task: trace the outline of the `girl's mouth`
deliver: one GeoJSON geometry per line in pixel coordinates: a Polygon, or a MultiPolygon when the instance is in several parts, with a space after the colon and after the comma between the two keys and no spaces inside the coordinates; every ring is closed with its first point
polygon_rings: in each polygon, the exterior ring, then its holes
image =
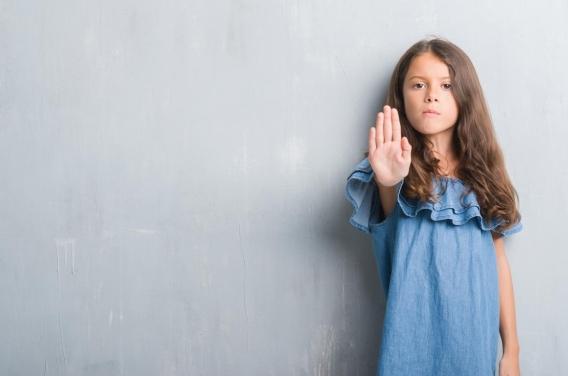
{"type": "Polygon", "coordinates": [[[423,112],[423,116],[429,117],[433,117],[438,116],[441,114],[434,112],[423,112]]]}

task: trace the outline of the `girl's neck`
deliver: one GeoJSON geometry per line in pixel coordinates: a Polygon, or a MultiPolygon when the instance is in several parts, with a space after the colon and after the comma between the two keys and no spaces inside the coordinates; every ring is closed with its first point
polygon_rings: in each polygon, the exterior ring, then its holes
{"type": "Polygon", "coordinates": [[[435,156],[439,159],[455,160],[455,154],[452,141],[455,130],[455,126],[453,126],[441,132],[435,134],[431,134],[426,136],[431,146],[431,149],[435,156]]]}
{"type": "Polygon", "coordinates": [[[458,161],[453,152],[443,155],[438,152],[434,150],[432,152],[435,158],[439,159],[438,167],[440,176],[441,175],[457,177],[457,173],[458,161]]]}
{"type": "Polygon", "coordinates": [[[427,136],[431,148],[431,152],[434,157],[439,160],[438,167],[438,174],[448,176],[457,177],[457,168],[459,163],[452,143],[454,128],[456,127],[451,127],[444,131],[439,133],[427,136]]]}

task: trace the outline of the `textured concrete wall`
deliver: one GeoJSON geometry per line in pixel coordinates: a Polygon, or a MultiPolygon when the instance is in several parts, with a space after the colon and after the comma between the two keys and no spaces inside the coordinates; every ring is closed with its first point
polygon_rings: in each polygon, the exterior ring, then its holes
{"type": "Polygon", "coordinates": [[[565,233],[567,172],[568,100],[565,69],[568,64],[567,3],[563,1],[533,2],[325,2],[133,0],[69,1],[0,0],[0,312],[0,375],[374,375],[380,340],[384,302],[369,240],[346,222],[352,210],[343,195],[346,176],[365,150],[367,131],[383,101],[388,78],[399,56],[416,40],[434,33],[458,43],[476,64],[512,178],[520,195],[524,230],[507,243],[515,287],[522,370],[525,375],[557,375],[568,371],[568,343],[565,233]]]}

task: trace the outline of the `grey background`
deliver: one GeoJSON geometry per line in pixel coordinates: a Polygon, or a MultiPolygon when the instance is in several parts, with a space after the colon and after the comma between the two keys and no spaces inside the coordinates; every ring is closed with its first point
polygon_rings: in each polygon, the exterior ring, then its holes
{"type": "Polygon", "coordinates": [[[346,223],[352,209],[343,197],[345,178],[367,147],[367,132],[383,102],[388,79],[400,55],[415,41],[432,34],[448,38],[463,48],[476,65],[514,184],[520,196],[524,230],[506,241],[514,282],[523,375],[557,375],[568,370],[566,253],[568,103],[566,69],[568,58],[567,2],[561,0],[544,2],[488,1],[461,3],[450,1],[401,2],[247,1],[24,1],[0,1],[0,267],[0,375],[374,375],[382,326],[384,301],[371,251],[370,239],[346,223]]]}

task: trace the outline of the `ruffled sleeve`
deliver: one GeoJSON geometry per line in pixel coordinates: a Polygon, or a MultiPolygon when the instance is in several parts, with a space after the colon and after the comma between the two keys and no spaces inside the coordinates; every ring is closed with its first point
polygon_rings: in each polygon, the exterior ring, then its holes
{"type": "Polygon", "coordinates": [[[348,177],[345,189],[345,196],[353,207],[353,213],[349,219],[349,223],[359,230],[366,233],[370,233],[370,226],[380,222],[384,219],[384,214],[382,210],[378,188],[374,180],[374,173],[367,158],[357,164],[348,177]]]}
{"type": "MultiPolygon", "coordinates": [[[[523,225],[521,221],[517,221],[514,225],[503,231],[498,231],[494,228],[491,230],[494,232],[500,234],[504,237],[508,237],[514,234],[519,232],[523,229],[523,225]]],[[[496,221],[494,227],[497,227],[503,221],[496,221]]]]}
{"type": "MultiPolygon", "coordinates": [[[[523,226],[520,221],[504,231],[497,231],[497,227],[501,224],[503,220],[488,220],[481,215],[481,210],[475,192],[471,191],[462,197],[461,194],[464,188],[464,183],[460,180],[449,180],[446,193],[441,196],[439,202],[422,201],[405,197],[402,193],[402,187],[406,182],[403,178],[395,187],[397,205],[401,208],[401,213],[407,217],[416,217],[424,210],[424,215],[434,221],[450,221],[454,226],[462,225],[472,220],[476,221],[481,230],[494,232],[508,237],[522,230],[523,226]]],[[[344,195],[353,207],[353,212],[348,222],[362,232],[370,233],[373,226],[382,224],[386,219],[380,203],[378,188],[374,180],[374,173],[367,158],[358,163],[348,177],[344,195]]],[[[439,190],[440,184],[435,184],[439,190]]]]}

